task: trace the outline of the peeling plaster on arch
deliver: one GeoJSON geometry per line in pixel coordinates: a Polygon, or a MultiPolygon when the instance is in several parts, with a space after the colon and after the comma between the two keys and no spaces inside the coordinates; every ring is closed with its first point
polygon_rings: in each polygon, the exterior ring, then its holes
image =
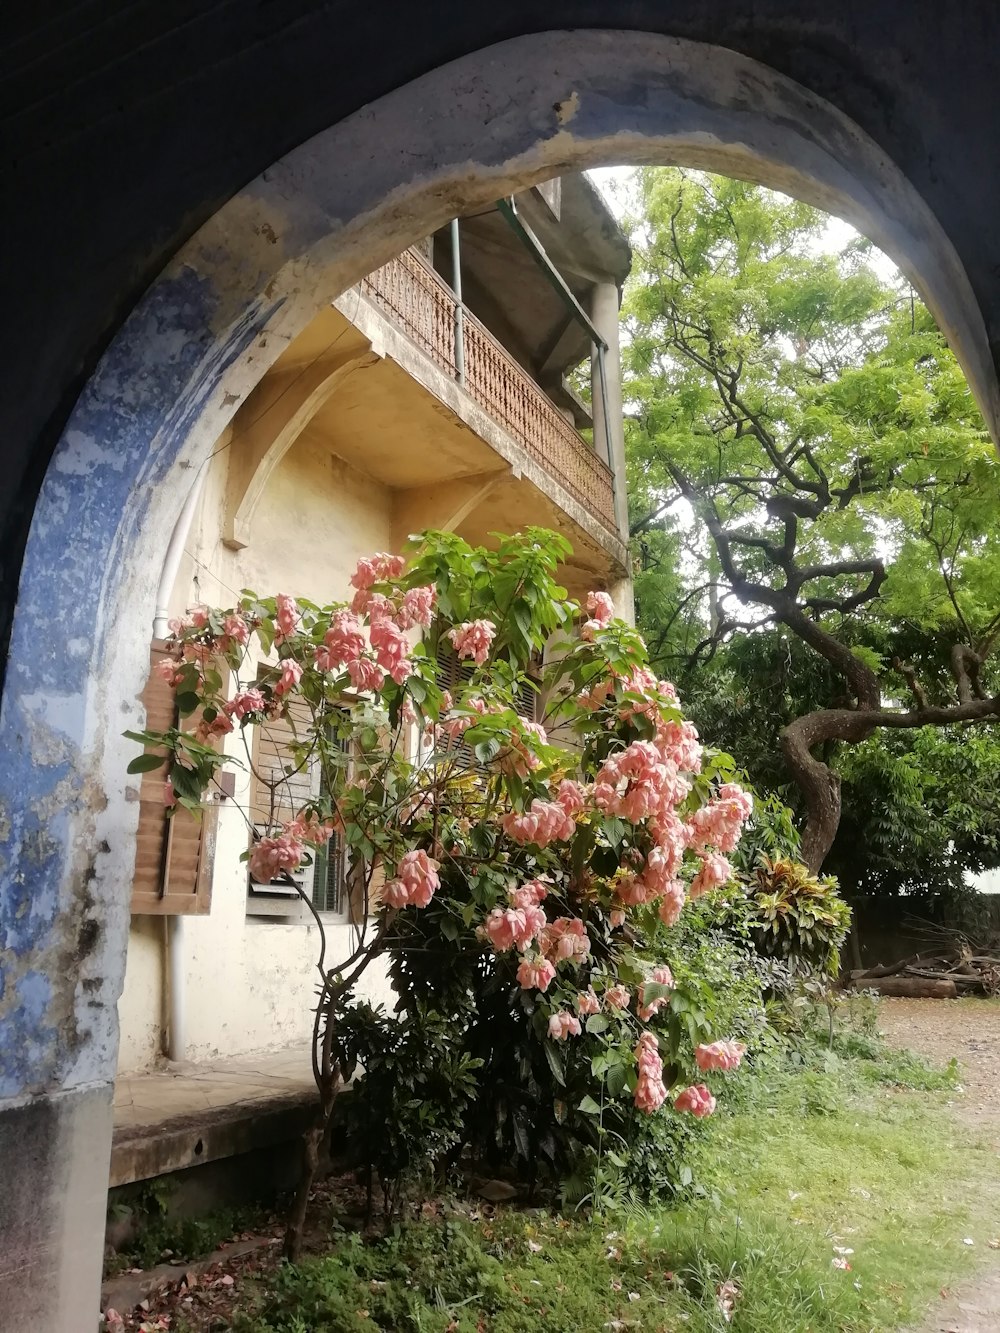
{"type": "Polygon", "coordinates": [[[875,144],[830,105],[758,63],[719,48],[641,33],[552,33],[515,39],[440,68],[314,138],[277,163],[221,209],[181,252],[131,314],[75,408],[41,491],[25,557],[0,727],[5,763],[0,821],[6,896],[2,912],[12,949],[0,1012],[0,1096],[110,1081],[115,1064],[115,1004],[121,987],[136,807],[124,770],[130,748],[119,732],[136,723],[160,553],[196,468],[257,380],[318,309],[362,275],[460,212],[564,171],[617,163],[677,162],[762,181],[847,218],[902,264],[931,306],[966,369],[992,428],[1000,418],[996,385],[982,323],[961,264],[929,210],[875,144]],[[99,936],[82,959],[79,945],[85,924],[96,922],[99,936]],[[37,976],[45,977],[52,993],[40,1014],[37,976]],[[88,644],[87,652],[66,653],[66,640],[88,644]],[[59,815],[51,815],[51,796],[59,789],[59,815]]]}

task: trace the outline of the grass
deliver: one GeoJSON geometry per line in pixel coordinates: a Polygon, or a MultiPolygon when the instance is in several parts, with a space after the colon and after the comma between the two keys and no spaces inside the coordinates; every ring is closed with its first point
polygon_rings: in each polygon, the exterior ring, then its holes
{"type": "Polygon", "coordinates": [[[718,1112],[700,1137],[693,1166],[696,1185],[688,1201],[676,1207],[594,1219],[512,1211],[411,1224],[373,1245],[352,1236],[338,1237],[330,1254],[281,1271],[247,1303],[233,1326],[240,1333],[375,1333],[555,1333],[639,1330],[652,1333],[875,1333],[892,1330],[920,1314],[941,1286],[969,1270],[997,1230],[985,1195],[996,1168],[991,1150],[957,1127],[944,1105],[954,1073],[931,1070],[913,1057],[888,1053],[863,1037],[847,1037],[836,1052],[815,1053],[797,1068],[786,1057],[732,1080],[718,1112]],[[731,1323],[720,1308],[720,1287],[736,1284],[731,1323]]]}

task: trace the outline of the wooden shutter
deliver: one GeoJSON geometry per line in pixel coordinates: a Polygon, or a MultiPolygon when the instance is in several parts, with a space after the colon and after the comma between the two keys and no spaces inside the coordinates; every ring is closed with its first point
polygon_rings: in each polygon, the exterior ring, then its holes
{"type": "MultiPolygon", "coordinates": [[[[167,771],[166,759],[161,767],[141,776],[139,795],[139,816],[131,909],[134,915],[208,914],[210,907],[219,808],[214,802],[204,805],[200,820],[181,806],[169,818],[163,803],[163,785],[167,771]]],[[[174,692],[154,667],[168,655],[164,641],[154,640],[150,652],[150,674],[141,697],[146,709],[146,729],[165,731],[178,723],[174,692]]]]}

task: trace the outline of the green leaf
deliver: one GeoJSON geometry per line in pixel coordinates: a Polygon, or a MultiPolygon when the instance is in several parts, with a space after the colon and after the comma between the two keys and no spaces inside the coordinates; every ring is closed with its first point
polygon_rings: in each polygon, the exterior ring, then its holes
{"type": "Polygon", "coordinates": [[[596,1116],[601,1116],[601,1107],[591,1096],[587,1095],[581,1100],[578,1106],[578,1110],[587,1115],[596,1116]]]}
{"type": "Polygon", "coordinates": [[[126,770],[127,774],[136,774],[150,772],[161,767],[165,761],[165,755],[143,754],[133,759],[128,765],[126,770]]]}

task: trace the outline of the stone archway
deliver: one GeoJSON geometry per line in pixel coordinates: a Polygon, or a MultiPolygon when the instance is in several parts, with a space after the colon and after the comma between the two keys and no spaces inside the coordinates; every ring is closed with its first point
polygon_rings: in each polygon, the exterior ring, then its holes
{"type": "Polygon", "coordinates": [[[564,171],[619,163],[676,162],[771,184],[848,219],[894,257],[912,277],[949,337],[995,433],[1000,409],[985,333],[964,272],[947,238],[918,195],[874,143],[832,106],[759,64],[720,48],[636,33],[573,32],[515,39],[440,68],[314,138],[276,164],[226,204],[177,256],[128,318],[78,403],[52,459],[35,513],[23,568],[0,724],[3,765],[0,843],[7,894],[7,952],[0,1010],[0,1150],[6,1185],[0,1246],[0,1304],[14,1328],[34,1321],[59,1330],[79,1329],[98,1286],[117,1036],[115,1008],[123,973],[136,809],[124,772],[130,749],[120,732],[139,723],[137,697],[145,672],[148,630],[164,544],[200,462],[262,374],[320,307],[367,272],[454,215],[564,171]]]}

